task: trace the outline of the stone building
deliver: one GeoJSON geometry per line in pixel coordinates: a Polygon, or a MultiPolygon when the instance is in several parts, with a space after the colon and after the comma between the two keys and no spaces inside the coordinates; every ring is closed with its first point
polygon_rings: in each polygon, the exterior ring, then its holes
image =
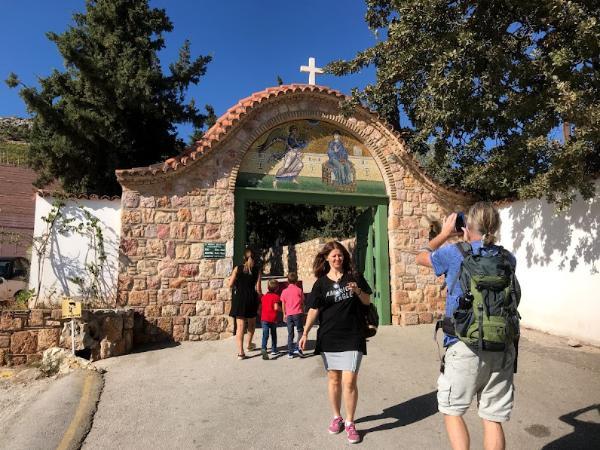
{"type": "Polygon", "coordinates": [[[430,271],[415,266],[415,252],[427,243],[431,225],[453,210],[464,210],[472,200],[467,195],[436,184],[423,172],[408,151],[402,137],[369,110],[358,108],[351,117],[344,117],[338,108],[344,94],[321,86],[295,84],[270,88],[241,100],[224,114],[199,142],[182,155],[153,166],[116,171],[123,189],[122,202],[121,254],[118,296],[118,304],[136,309],[144,320],[137,322],[135,335],[145,336],[144,341],[165,333],[177,341],[215,339],[230,336],[231,323],[229,319],[230,293],[225,281],[244,247],[244,199],[285,202],[320,201],[343,204],[371,204],[377,206],[375,240],[378,247],[377,266],[388,273],[376,278],[388,280],[382,288],[378,307],[389,310],[391,323],[405,325],[431,322],[444,310],[441,283],[430,271]],[[349,156],[338,165],[332,163],[340,136],[349,156]],[[297,190],[320,181],[321,171],[324,193],[297,190]],[[316,127],[309,140],[297,133],[302,124],[316,127]],[[248,167],[254,164],[265,172],[254,177],[248,167]],[[311,169],[314,173],[303,180],[301,172],[311,169]],[[276,135],[276,130],[284,130],[288,136],[276,135]],[[252,152],[254,160],[245,158],[252,152]]]}

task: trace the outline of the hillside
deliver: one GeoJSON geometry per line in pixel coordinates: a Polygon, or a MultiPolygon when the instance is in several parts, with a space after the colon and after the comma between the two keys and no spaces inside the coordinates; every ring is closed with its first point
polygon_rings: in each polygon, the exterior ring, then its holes
{"type": "Polygon", "coordinates": [[[25,165],[27,156],[28,143],[28,139],[31,127],[31,120],[13,117],[0,117],[0,164],[17,165],[25,165]]]}

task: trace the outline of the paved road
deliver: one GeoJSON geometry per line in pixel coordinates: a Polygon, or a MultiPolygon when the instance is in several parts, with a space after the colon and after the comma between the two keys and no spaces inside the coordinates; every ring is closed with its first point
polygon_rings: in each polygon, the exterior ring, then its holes
{"type": "MultiPolygon", "coordinates": [[[[344,448],[348,446],[344,435],[331,436],[325,431],[330,415],[326,394],[326,376],[319,357],[289,360],[284,356],[272,361],[262,361],[259,356],[243,361],[236,361],[233,339],[214,342],[189,342],[175,347],[142,352],[100,362],[107,370],[104,388],[92,428],[84,443],[83,449],[267,449],[300,448],[305,449],[344,448]]],[[[444,449],[448,447],[440,415],[436,411],[437,350],[431,338],[432,326],[405,327],[385,327],[370,341],[359,379],[360,394],[357,427],[364,434],[363,449],[444,449]]],[[[600,449],[600,351],[573,349],[556,340],[531,333],[522,342],[517,381],[516,410],[506,428],[508,449],[600,449]]],[[[476,412],[471,411],[466,417],[471,430],[473,448],[481,448],[482,437],[476,412]]],[[[286,342],[286,330],[279,329],[279,344],[286,342]]]]}
{"type": "Polygon", "coordinates": [[[82,441],[89,429],[102,386],[102,377],[97,371],[77,370],[56,380],[47,379],[35,381],[27,387],[14,386],[14,393],[25,397],[19,402],[20,408],[9,412],[0,424],[0,450],[38,450],[53,449],[66,450],[79,448],[82,441]]]}

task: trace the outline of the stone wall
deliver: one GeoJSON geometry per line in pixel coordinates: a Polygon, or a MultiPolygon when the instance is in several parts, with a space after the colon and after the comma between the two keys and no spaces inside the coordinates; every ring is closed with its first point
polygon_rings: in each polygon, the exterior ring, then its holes
{"type": "MultiPolygon", "coordinates": [[[[5,310],[0,313],[0,365],[16,365],[35,362],[41,359],[43,351],[51,347],[60,347],[71,349],[71,338],[70,319],[61,319],[62,313],[60,309],[35,309],[31,310],[5,310]]],[[[125,354],[132,350],[133,342],[134,312],[130,310],[83,310],[81,319],[76,320],[75,346],[76,350],[87,349],[86,354],[92,361],[125,354]]]]}
{"type": "MultiPolygon", "coordinates": [[[[138,313],[136,341],[140,343],[162,340],[168,336],[177,341],[225,338],[231,335],[232,323],[227,315],[231,305],[230,291],[223,282],[231,274],[233,250],[233,194],[228,192],[223,181],[205,189],[195,189],[168,196],[160,195],[164,190],[141,189],[137,192],[126,191],[123,195],[121,252],[127,257],[122,262],[119,278],[118,301],[120,305],[128,305],[138,313]],[[227,242],[226,258],[217,260],[204,259],[202,256],[205,242],[227,242]]],[[[207,179],[214,178],[213,168],[206,166],[189,184],[206,185],[207,179]]]]}
{"type": "Polygon", "coordinates": [[[61,332],[60,310],[5,311],[0,312],[0,365],[16,365],[33,362],[41,359],[42,352],[48,348],[58,346],[61,332]]]}
{"type": "MultiPolygon", "coordinates": [[[[263,256],[263,275],[269,275],[286,276],[291,271],[297,272],[299,280],[303,281],[303,288],[305,292],[310,292],[312,286],[316,280],[313,273],[313,265],[315,257],[325,243],[331,239],[323,238],[316,238],[297,244],[270,248],[263,256]]],[[[339,241],[353,254],[355,246],[355,238],[339,241]]]]}

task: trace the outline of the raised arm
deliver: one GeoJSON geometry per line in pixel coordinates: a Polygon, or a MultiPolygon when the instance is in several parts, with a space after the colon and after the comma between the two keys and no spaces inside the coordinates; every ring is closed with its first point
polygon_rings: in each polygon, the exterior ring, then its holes
{"type": "Polygon", "coordinates": [[[370,298],[370,294],[367,294],[369,293],[363,291],[361,287],[359,287],[357,282],[353,281],[348,283],[348,287],[350,287],[355,295],[357,295],[363,305],[368,305],[371,303],[370,298]]]}
{"type": "Polygon", "coordinates": [[[362,304],[367,305],[371,304],[370,295],[365,292],[363,292],[362,290],[358,293],[357,294],[362,304]]]}
{"type": "MultiPolygon", "coordinates": [[[[450,236],[455,235],[455,226],[457,215],[457,213],[452,213],[444,221],[441,232],[429,242],[426,248],[425,248],[416,255],[416,264],[427,267],[432,267],[431,258],[431,252],[435,251],[445,243],[450,236]]],[[[463,231],[466,235],[466,232],[463,228],[463,231]]]]}

